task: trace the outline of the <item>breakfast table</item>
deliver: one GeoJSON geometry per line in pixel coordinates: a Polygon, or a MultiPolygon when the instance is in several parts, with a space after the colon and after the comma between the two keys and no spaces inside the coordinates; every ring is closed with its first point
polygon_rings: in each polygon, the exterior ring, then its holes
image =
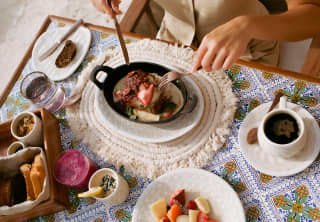
{"type": "MultiPolygon", "coordinates": [[[[240,148],[238,135],[240,127],[247,115],[262,104],[272,101],[276,93],[280,91],[288,97],[288,101],[302,107],[310,113],[316,121],[320,121],[320,80],[306,75],[250,62],[240,60],[230,69],[224,71],[232,82],[232,90],[238,99],[237,106],[230,130],[230,134],[220,150],[210,157],[210,163],[203,167],[203,169],[219,176],[229,183],[239,196],[245,212],[246,221],[250,222],[269,221],[290,221],[303,222],[320,221],[320,157],[319,154],[310,166],[298,173],[288,176],[272,176],[255,169],[249,162],[240,148]]],[[[109,167],[114,169],[127,180],[130,190],[128,199],[122,204],[110,207],[106,207],[103,203],[91,198],[77,198],[77,190],[69,189],[69,198],[70,206],[64,211],[31,219],[28,221],[107,221],[128,222],[132,220],[132,214],[138,199],[143,192],[154,179],[135,175],[132,170],[126,166],[116,167],[90,150],[86,144],[74,139],[72,130],[69,125],[66,110],[63,108],[53,114],[58,119],[63,149],[77,149],[96,162],[99,167],[109,167]]],[[[0,123],[10,119],[22,111],[33,110],[37,107],[21,95],[19,88],[21,81],[26,74],[34,71],[31,62],[32,50],[38,37],[47,30],[52,30],[69,25],[75,21],[70,19],[54,16],[49,16],[44,23],[17,70],[5,93],[0,98],[0,123]]],[[[86,23],[85,26],[90,30],[92,38],[88,53],[73,75],[61,81],[57,81],[58,85],[63,87],[66,94],[70,94],[78,79],[81,72],[96,57],[99,52],[119,47],[115,30],[86,23]]],[[[132,33],[124,33],[126,44],[140,41],[146,37],[132,33]]],[[[238,221],[235,217],[233,221],[238,221]]]]}

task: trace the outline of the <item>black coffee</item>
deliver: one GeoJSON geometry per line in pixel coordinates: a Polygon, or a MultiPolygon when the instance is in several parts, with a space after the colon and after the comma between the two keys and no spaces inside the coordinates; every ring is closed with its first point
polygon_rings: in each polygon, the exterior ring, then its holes
{"type": "Polygon", "coordinates": [[[286,144],[290,143],[299,137],[299,128],[297,122],[291,115],[285,113],[281,113],[273,116],[268,119],[265,125],[264,130],[267,137],[272,141],[278,144],[286,144]]]}

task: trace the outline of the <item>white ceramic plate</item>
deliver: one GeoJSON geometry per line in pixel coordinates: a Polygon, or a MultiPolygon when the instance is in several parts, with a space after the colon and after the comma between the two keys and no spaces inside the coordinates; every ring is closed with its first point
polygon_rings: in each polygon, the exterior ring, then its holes
{"type": "Polygon", "coordinates": [[[133,122],[126,119],[121,116],[117,113],[109,106],[104,97],[102,90],[96,89],[95,98],[95,105],[104,125],[118,133],[118,134],[123,135],[131,139],[142,142],[151,143],[158,143],[167,142],[175,139],[185,134],[191,130],[197,125],[201,118],[204,108],[204,103],[202,94],[198,86],[192,79],[188,77],[184,77],[184,82],[189,91],[195,94],[198,98],[196,106],[191,113],[181,114],[175,119],[169,122],[160,124],[146,124],[133,122]]]}
{"type": "Polygon", "coordinates": [[[163,199],[169,204],[169,199],[172,193],[179,189],[185,189],[186,193],[186,202],[199,196],[206,198],[210,202],[211,210],[209,214],[210,218],[216,219],[220,222],[245,222],[245,213],[241,202],[237,194],[230,185],[218,176],[205,170],[189,168],[185,168],[172,171],[159,177],[155,180],[147,187],[139,198],[134,208],[132,222],[156,222],[150,209],[150,205],[158,200],[163,199]]]}
{"type": "Polygon", "coordinates": [[[282,158],[278,156],[273,156],[268,153],[257,144],[253,144],[251,145],[247,143],[247,135],[250,129],[254,127],[258,127],[264,116],[271,105],[271,102],[259,106],[250,112],[246,117],[240,127],[239,136],[239,140],[240,148],[249,163],[256,169],[266,174],[273,176],[289,176],[300,172],[307,168],[317,157],[320,150],[320,130],[316,121],[308,111],[297,105],[289,102],[287,107],[295,111],[302,117],[305,124],[308,136],[306,146],[297,154],[293,157],[288,159],[282,158]]]}
{"type": "Polygon", "coordinates": [[[67,78],[73,74],[76,70],[83,60],[89,48],[91,41],[91,33],[89,29],[80,26],[68,39],[73,41],[77,47],[77,52],[75,57],[70,64],[63,68],[56,67],[55,63],[56,59],[62,50],[64,46],[64,41],[56,50],[56,51],[43,61],[39,61],[39,56],[56,42],[69,28],[69,27],[60,28],[48,31],[42,34],[38,39],[33,49],[32,54],[32,65],[34,70],[44,72],[51,80],[55,81],[59,81],[67,78]]]}

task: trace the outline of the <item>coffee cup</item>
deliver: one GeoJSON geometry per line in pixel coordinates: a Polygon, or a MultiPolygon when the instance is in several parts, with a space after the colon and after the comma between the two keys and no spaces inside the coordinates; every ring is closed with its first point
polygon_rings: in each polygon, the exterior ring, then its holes
{"type": "Polygon", "coordinates": [[[287,107],[287,96],[280,97],[279,108],[267,113],[264,117],[259,126],[258,131],[258,140],[260,147],[269,153],[275,156],[279,156],[283,158],[289,158],[295,155],[301,151],[306,144],[307,136],[304,122],[302,118],[298,114],[298,113],[292,110],[287,107]]]}

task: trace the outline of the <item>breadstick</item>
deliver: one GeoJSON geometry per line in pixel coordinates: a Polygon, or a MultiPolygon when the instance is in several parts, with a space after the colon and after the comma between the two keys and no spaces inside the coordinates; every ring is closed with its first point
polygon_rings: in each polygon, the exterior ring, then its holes
{"type": "Polygon", "coordinates": [[[35,197],[35,199],[37,199],[42,190],[40,182],[40,175],[37,171],[36,168],[32,167],[30,174],[30,176],[31,180],[34,193],[35,197]]]}
{"type": "Polygon", "coordinates": [[[30,164],[24,164],[20,166],[20,170],[22,174],[24,177],[26,185],[27,196],[27,200],[34,200],[35,198],[32,184],[30,176],[31,166],[30,164]]]}
{"type": "Polygon", "coordinates": [[[42,191],[43,185],[43,184],[45,176],[45,172],[42,159],[41,158],[40,154],[37,154],[34,158],[34,162],[32,166],[36,168],[38,173],[39,173],[40,181],[41,189],[42,191]]]}
{"type": "Polygon", "coordinates": [[[43,186],[44,176],[44,169],[42,160],[40,154],[38,154],[34,157],[34,161],[32,165],[30,176],[31,176],[31,180],[35,196],[36,200],[37,199],[42,190],[43,186]]]}

